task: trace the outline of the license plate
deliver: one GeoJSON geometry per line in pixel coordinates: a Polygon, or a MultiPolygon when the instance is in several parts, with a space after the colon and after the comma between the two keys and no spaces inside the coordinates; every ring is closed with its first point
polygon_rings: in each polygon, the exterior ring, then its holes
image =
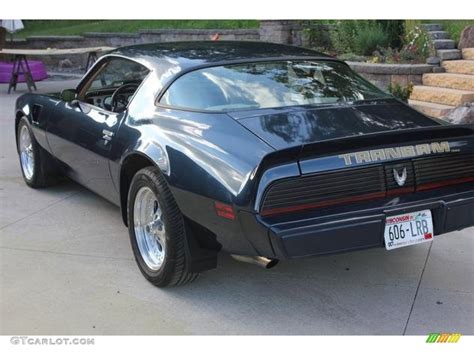
{"type": "Polygon", "coordinates": [[[386,221],[384,235],[386,249],[390,250],[433,240],[433,227],[431,211],[429,210],[424,210],[415,212],[392,216],[387,216],[386,221]]]}

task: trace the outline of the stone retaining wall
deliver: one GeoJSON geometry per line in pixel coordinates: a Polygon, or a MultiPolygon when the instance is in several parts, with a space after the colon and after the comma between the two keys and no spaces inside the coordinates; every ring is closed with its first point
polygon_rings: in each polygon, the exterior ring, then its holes
{"type": "MultiPolygon", "coordinates": [[[[309,47],[324,47],[329,38],[330,27],[326,25],[313,25],[309,22],[285,20],[261,20],[259,29],[173,29],[143,30],[136,33],[85,33],[80,36],[31,36],[23,40],[7,41],[6,47],[15,48],[31,48],[35,49],[56,48],[69,48],[103,46],[116,47],[137,44],[160,42],[209,40],[218,32],[220,40],[263,41],[309,47]]],[[[423,74],[434,71],[435,66],[424,64],[377,64],[349,62],[351,67],[383,90],[387,90],[388,85],[397,83],[404,87],[410,83],[417,85],[421,84],[423,74]]],[[[41,57],[50,71],[69,71],[80,72],[84,67],[87,59],[87,55],[76,55],[72,56],[48,56],[41,57]]]]}
{"type": "Polygon", "coordinates": [[[374,64],[370,63],[348,62],[352,69],[353,69],[381,89],[386,91],[388,86],[391,84],[398,84],[405,88],[410,83],[414,85],[420,85],[422,82],[422,75],[425,73],[430,73],[436,70],[437,66],[425,64],[374,64]]]}
{"type": "MultiPolygon", "coordinates": [[[[117,47],[138,44],[175,41],[188,41],[209,40],[218,32],[220,40],[263,41],[309,47],[324,47],[329,40],[329,26],[323,25],[313,25],[309,22],[285,20],[260,20],[260,28],[252,29],[170,29],[142,30],[137,33],[101,33],[93,32],[85,33],[80,36],[30,36],[23,40],[6,41],[6,48],[27,48],[34,49],[57,48],[69,48],[103,46],[117,47]]],[[[64,70],[77,71],[84,67],[87,55],[41,57],[49,70],[64,70]],[[66,62],[66,66],[59,64],[66,62]]]]}
{"type": "Polygon", "coordinates": [[[112,46],[114,47],[157,42],[182,41],[209,40],[214,34],[219,33],[221,40],[259,40],[259,33],[258,29],[222,30],[203,30],[199,29],[189,30],[180,30],[176,29],[170,30],[143,30],[136,33],[111,33],[91,32],[85,33],[80,36],[31,36],[23,40],[14,41],[13,45],[17,47],[40,48],[72,48],[77,47],[112,46]]]}
{"type": "MultiPolygon", "coordinates": [[[[23,48],[34,49],[57,48],[72,48],[85,47],[108,46],[115,47],[139,44],[159,42],[208,40],[218,32],[220,40],[241,40],[256,41],[260,38],[258,29],[212,30],[193,29],[189,30],[164,29],[162,30],[144,30],[137,33],[94,33],[96,32],[85,33],[80,36],[30,36],[23,40],[15,40],[7,43],[7,48],[23,48]]],[[[73,56],[42,56],[41,59],[45,64],[49,70],[78,71],[84,68],[87,60],[87,55],[75,55],[73,56]]]]}

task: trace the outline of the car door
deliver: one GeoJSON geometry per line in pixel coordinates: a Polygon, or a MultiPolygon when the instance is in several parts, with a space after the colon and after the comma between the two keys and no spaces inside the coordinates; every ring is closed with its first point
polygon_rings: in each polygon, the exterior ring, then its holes
{"type": "Polygon", "coordinates": [[[52,152],[56,157],[67,165],[69,175],[81,184],[111,200],[115,200],[114,196],[116,192],[112,184],[108,166],[108,161],[112,139],[122,115],[106,111],[85,103],[79,102],[76,108],[67,103],[62,101],[56,106],[56,114],[49,120],[47,136],[52,152]]]}
{"type": "Polygon", "coordinates": [[[49,119],[47,130],[47,138],[53,154],[67,166],[70,177],[90,189],[115,203],[119,202],[118,194],[110,175],[109,164],[110,153],[116,131],[127,113],[126,109],[116,112],[106,103],[117,86],[123,85],[127,79],[121,76],[126,75],[127,70],[118,70],[126,59],[120,58],[106,58],[94,66],[93,70],[82,80],[77,89],[77,99],[70,102],[61,100],[56,106],[55,110],[49,119]]]}

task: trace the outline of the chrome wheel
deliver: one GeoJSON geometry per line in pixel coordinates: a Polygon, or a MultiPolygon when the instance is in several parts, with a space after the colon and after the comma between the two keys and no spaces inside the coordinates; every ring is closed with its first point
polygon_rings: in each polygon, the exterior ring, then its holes
{"type": "Polygon", "coordinates": [[[140,188],[135,196],[134,205],[134,229],[137,242],[140,253],[144,261],[149,268],[155,271],[159,270],[163,263],[166,251],[166,234],[161,207],[155,194],[150,188],[145,186],[140,188]]]}
{"type": "Polygon", "coordinates": [[[33,176],[34,172],[34,165],[35,163],[33,149],[31,136],[27,126],[23,125],[20,131],[19,144],[20,155],[21,167],[24,174],[27,180],[31,180],[33,176]]]}

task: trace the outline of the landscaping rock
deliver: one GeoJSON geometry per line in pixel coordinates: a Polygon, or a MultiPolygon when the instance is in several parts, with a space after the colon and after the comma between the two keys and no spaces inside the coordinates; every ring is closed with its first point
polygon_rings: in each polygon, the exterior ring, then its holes
{"type": "Polygon", "coordinates": [[[468,60],[474,60],[474,48],[463,48],[462,51],[462,55],[463,59],[468,60]]]}
{"type": "Polygon", "coordinates": [[[474,101],[474,92],[472,91],[454,89],[442,87],[422,86],[414,86],[410,99],[418,101],[422,101],[435,103],[444,105],[457,106],[472,102],[474,101]]]}
{"type": "Polygon", "coordinates": [[[433,67],[433,73],[443,73],[445,72],[445,68],[444,67],[436,66],[437,67],[433,67]]]}
{"type": "Polygon", "coordinates": [[[439,65],[440,63],[440,58],[436,57],[428,57],[426,61],[427,64],[434,65],[439,65]]]}
{"type": "Polygon", "coordinates": [[[452,123],[457,124],[470,124],[474,123],[474,108],[473,103],[467,103],[463,105],[458,107],[457,107],[449,112],[446,118],[446,119],[452,123]]]}
{"type": "Polygon", "coordinates": [[[442,25],[438,24],[424,24],[423,26],[425,27],[426,31],[432,32],[435,31],[441,31],[443,30],[442,25]]]}
{"type": "MultiPolygon", "coordinates": [[[[422,83],[422,75],[418,75],[420,74],[416,75],[408,75],[408,80],[411,84],[416,85],[421,85],[422,83]]],[[[438,67],[433,67],[436,68],[440,68],[438,67]]]]}
{"type": "Polygon", "coordinates": [[[400,73],[405,73],[405,70],[409,70],[410,75],[411,74],[422,74],[432,72],[435,67],[435,66],[424,64],[403,64],[402,63],[403,69],[400,70],[400,73]]]}
{"type": "Polygon", "coordinates": [[[454,108],[453,106],[439,104],[421,101],[411,100],[410,98],[409,103],[412,107],[428,116],[433,117],[444,119],[454,108]]]}
{"type": "Polygon", "coordinates": [[[458,47],[460,49],[466,48],[470,48],[474,47],[474,26],[470,25],[472,26],[467,26],[463,31],[461,35],[460,40],[458,47]]]}
{"type": "Polygon", "coordinates": [[[355,70],[359,73],[384,74],[418,74],[429,73],[433,71],[433,66],[425,64],[380,64],[368,63],[352,62],[348,61],[347,63],[355,70]]]}
{"type": "Polygon", "coordinates": [[[461,51],[457,49],[444,49],[442,50],[437,50],[437,55],[442,61],[445,60],[452,60],[461,59],[462,55],[461,56],[461,51]]]}
{"type": "Polygon", "coordinates": [[[453,40],[449,39],[440,39],[436,40],[433,40],[433,43],[435,47],[435,49],[454,49],[455,47],[455,43],[453,40]]]}
{"type": "Polygon", "coordinates": [[[464,74],[448,73],[431,73],[423,75],[423,85],[463,90],[474,91],[474,80],[473,76],[464,74]]]}
{"type": "Polygon", "coordinates": [[[391,83],[393,84],[397,84],[403,87],[406,87],[408,84],[408,76],[406,75],[391,75],[391,83]]]}
{"type": "Polygon", "coordinates": [[[431,31],[433,32],[428,32],[428,37],[429,35],[431,39],[449,39],[449,33],[445,31],[431,31]]]}
{"type": "Polygon", "coordinates": [[[446,61],[442,63],[442,65],[446,70],[447,72],[463,74],[474,75],[474,61],[470,60],[454,60],[450,61],[446,61]]]}
{"type": "Polygon", "coordinates": [[[438,39],[449,39],[449,33],[445,31],[431,31],[433,32],[428,32],[429,37],[433,40],[438,39]]]}

